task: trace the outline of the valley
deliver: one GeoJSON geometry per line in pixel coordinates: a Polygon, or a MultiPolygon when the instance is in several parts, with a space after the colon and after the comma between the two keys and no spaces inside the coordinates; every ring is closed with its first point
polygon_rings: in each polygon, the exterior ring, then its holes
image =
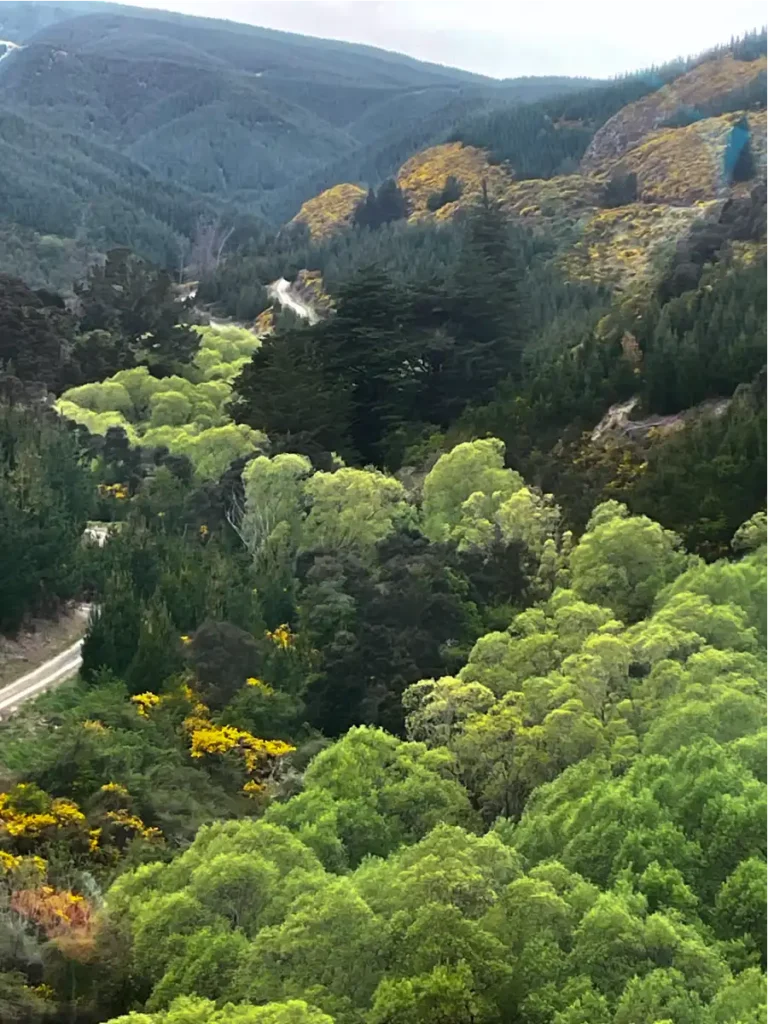
{"type": "Polygon", "coordinates": [[[612,79],[489,78],[368,47],[113,3],[0,3],[0,134],[0,1021],[6,1024],[761,1024],[766,1014],[766,31],[752,30],[708,51],[612,79]]]}

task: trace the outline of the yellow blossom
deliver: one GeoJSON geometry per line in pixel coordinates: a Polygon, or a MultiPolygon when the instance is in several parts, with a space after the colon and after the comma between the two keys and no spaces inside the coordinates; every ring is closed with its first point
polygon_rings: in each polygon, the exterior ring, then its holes
{"type": "Polygon", "coordinates": [[[243,792],[250,797],[253,798],[265,792],[266,788],[264,784],[252,780],[248,780],[243,787],[243,792]]]}
{"type": "Polygon", "coordinates": [[[350,224],[358,205],[365,197],[366,191],[356,184],[342,183],[327,189],[303,204],[298,214],[294,217],[293,222],[306,224],[314,239],[327,237],[340,228],[350,224]]]}
{"type": "Polygon", "coordinates": [[[284,650],[288,649],[295,642],[296,636],[291,631],[287,624],[282,624],[273,631],[267,631],[266,635],[275,645],[280,647],[284,650]]]}
{"type": "Polygon", "coordinates": [[[251,677],[246,680],[247,686],[259,689],[266,695],[270,695],[274,694],[274,689],[258,678],[251,677]]]}
{"type": "Polygon", "coordinates": [[[129,496],[129,491],[127,485],[119,483],[118,484],[108,485],[103,484],[99,485],[99,492],[104,497],[112,497],[118,500],[126,500],[129,496]]]}
{"type": "Polygon", "coordinates": [[[154,839],[161,838],[162,834],[160,830],[154,827],[147,827],[141,819],[125,810],[121,810],[115,811],[111,811],[107,813],[107,818],[119,825],[134,832],[146,839],[154,839]]]}
{"type": "Polygon", "coordinates": [[[155,694],[150,692],[145,692],[131,697],[131,701],[136,704],[139,715],[143,717],[147,717],[150,708],[156,706],[161,703],[162,698],[155,694]]]}
{"type": "Polygon", "coordinates": [[[119,783],[111,782],[105,784],[100,787],[100,791],[106,793],[112,793],[124,797],[128,797],[129,793],[127,789],[119,783]]]}
{"type": "Polygon", "coordinates": [[[231,726],[219,726],[209,722],[204,727],[193,731],[191,741],[191,757],[200,758],[207,754],[214,755],[225,754],[236,749],[241,751],[248,772],[252,773],[263,767],[266,761],[284,756],[296,749],[280,740],[264,740],[231,726]]]}
{"type": "MultiPolygon", "coordinates": [[[[13,838],[38,838],[46,829],[63,828],[74,825],[79,827],[85,823],[85,816],[74,802],[64,799],[52,800],[47,810],[30,813],[17,810],[8,793],[2,793],[0,797],[0,831],[4,830],[13,838]]],[[[27,788],[19,785],[19,789],[27,788]]]]}
{"type": "Polygon", "coordinates": [[[15,870],[20,866],[23,860],[22,856],[15,856],[0,849],[0,867],[3,871],[8,872],[15,870]]]}
{"type": "Polygon", "coordinates": [[[84,729],[95,732],[106,732],[106,727],[100,720],[89,720],[91,719],[83,721],[82,726],[84,729]]]}
{"type": "Polygon", "coordinates": [[[217,726],[207,722],[206,727],[197,729],[192,734],[191,752],[192,757],[199,758],[207,754],[223,754],[237,746],[240,740],[241,732],[232,726],[217,726]]]}

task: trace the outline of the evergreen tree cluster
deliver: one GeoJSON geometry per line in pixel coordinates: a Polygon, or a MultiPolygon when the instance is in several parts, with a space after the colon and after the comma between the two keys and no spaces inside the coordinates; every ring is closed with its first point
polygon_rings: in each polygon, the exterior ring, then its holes
{"type": "Polygon", "coordinates": [[[488,200],[470,222],[454,272],[444,287],[433,281],[416,288],[402,287],[376,269],[361,271],[338,293],[335,315],[310,330],[300,326],[279,331],[265,341],[235,385],[238,397],[234,412],[240,421],[260,427],[274,437],[305,437],[357,461],[391,464],[401,462],[405,448],[425,431],[446,428],[470,402],[487,399],[498,381],[514,371],[519,359],[521,328],[519,283],[522,272],[522,243],[488,200]]]}
{"type": "Polygon", "coordinates": [[[376,229],[385,224],[404,219],[408,213],[406,201],[396,182],[392,179],[386,179],[376,192],[371,188],[366,197],[357,208],[354,215],[354,222],[357,226],[376,229]]]}

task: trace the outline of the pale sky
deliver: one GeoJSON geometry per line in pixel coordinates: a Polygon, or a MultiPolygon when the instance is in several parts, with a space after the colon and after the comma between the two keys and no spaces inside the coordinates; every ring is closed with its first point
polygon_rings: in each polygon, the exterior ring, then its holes
{"type": "Polygon", "coordinates": [[[701,51],[752,28],[760,28],[767,21],[765,0],[636,0],[625,4],[618,0],[460,0],[441,2],[430,0],[353,0],[342,2],[316,0],[122,0],[127,4],[232,20],[302,34],[369,44],[426,60],[496,77],[549,74],[606,77],[701,51]]]}

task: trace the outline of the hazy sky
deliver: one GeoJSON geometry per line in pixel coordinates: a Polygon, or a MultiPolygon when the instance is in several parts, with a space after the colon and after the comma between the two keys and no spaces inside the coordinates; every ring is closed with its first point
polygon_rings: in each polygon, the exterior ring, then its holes
{"type": "Polygon", "coordinates": [[[234,20],[282,30],[373,45],[423,59],[498,77],[551,74],[608,76],[700,51],[766,22],[765,0],[647,0],[624,5],[618,0],[462,0],[439,2],[428,0],[354,0],[345,3],[322,0],[172,0],[122,0],[129,4],[234,20]]]}

